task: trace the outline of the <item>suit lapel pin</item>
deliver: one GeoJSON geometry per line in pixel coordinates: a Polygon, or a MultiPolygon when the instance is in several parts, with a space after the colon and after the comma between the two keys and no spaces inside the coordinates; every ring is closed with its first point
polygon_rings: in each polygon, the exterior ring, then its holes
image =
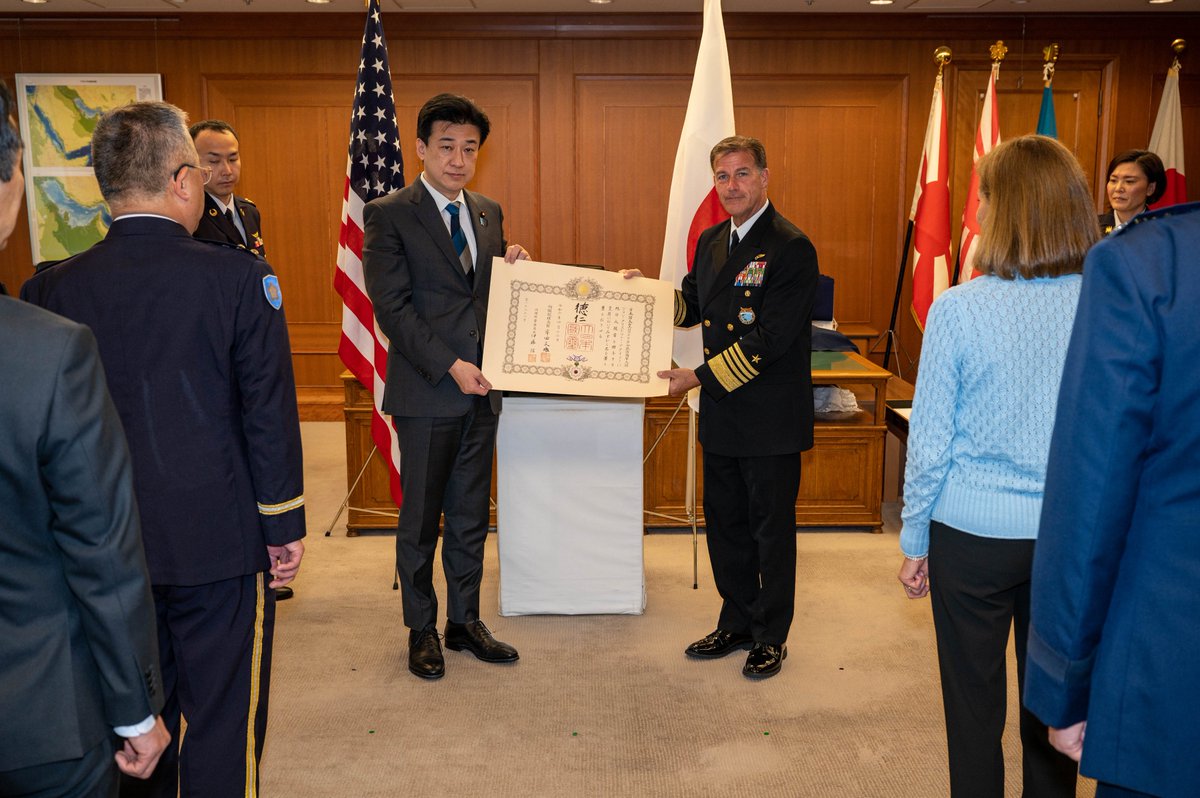
{"type": "Polygon", "coordinates": [[[215,208],[210,208],[208,212],[210,216],[215,217],[219,214],[215,208]]]}
{"type": "Polygon", "coordinates": [[[479,218],[478,222],[480,227],[486,227],[488,223],[485,211],[480,211],[479,218]]]}

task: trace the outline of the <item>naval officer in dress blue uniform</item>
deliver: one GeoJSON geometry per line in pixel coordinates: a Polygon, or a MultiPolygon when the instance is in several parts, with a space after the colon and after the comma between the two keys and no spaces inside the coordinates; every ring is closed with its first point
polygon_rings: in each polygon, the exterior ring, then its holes
{"type": "Polygon", "coordinates": [[[270,588],[290,582],[299,570],[305,532],[299,425],[287,330],[279,282],[266,263],[251,252],[191,238],[203,208],[208,169],[199,165],[183,112],[166,103],[142,102],[113,110],[97,124],[92,143],[95,174],[115,219],[106,238],[87,251],[36,274],[23,287],[21,297],[90,327],[96,336],[113,399],[128,438],[157,620],[165,702],[162,716],[173,739],[180,740],[180,714],[187,720],[186,742],[181,750],[171,745],[148,783],[122,785],[125,795],[196,796],[258,795],[258,770],[266,724],[275,599],[270,588]]]}
{"type": "Polygon", "coordinates": [[[676,295],[676,327],[701,325],[705,362],[694,369],[678,367],[658,374],[669,379],[671,396],[700,386],[699,440],[703,447],[704,510],[707,540],[716,587],[723,600],[715,631],[685,648],[688,657],[721,658],[735,650],[750,649],[742,673],[757,680],[778,674],[787,653],[785,645],[793,615],[796,565],[796,499],[799,487],[802,451],[813,447],[813,405],[811,379],[811,322],[818,281],[817,255],[811,241],[767,200],[768,173],[765,149],[757,139],[737,136],[721,140],[709,154],[719,201],[732,218],[704,231],[697,241],[693,264],[676,295]]]}

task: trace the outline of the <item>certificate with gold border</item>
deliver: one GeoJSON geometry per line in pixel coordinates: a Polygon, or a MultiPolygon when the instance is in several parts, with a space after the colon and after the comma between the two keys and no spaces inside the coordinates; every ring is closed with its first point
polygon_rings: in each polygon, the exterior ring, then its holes
{"type": "Polygon", "coordinates": [[[666,395],[669,382],[655,375],[671,366],[674,287],[660,280],[641,277],[627,280],[614,272],[530,261],[508,264],[501,258],[493,259],[482,372],[496,390],[608,397],[644,397],[666,395]]]}

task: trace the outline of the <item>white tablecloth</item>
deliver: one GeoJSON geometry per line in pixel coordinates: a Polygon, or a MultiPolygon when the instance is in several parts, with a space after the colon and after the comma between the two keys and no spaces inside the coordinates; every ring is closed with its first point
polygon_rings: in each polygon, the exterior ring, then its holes
{"type": "Polygon", "coordinates": [[[560,397],[507,396],[500,417],[497,444],[497,515],[500,568],[500,615],[642,613],[645,607],[643,555],[643,400],[560,397]]]}

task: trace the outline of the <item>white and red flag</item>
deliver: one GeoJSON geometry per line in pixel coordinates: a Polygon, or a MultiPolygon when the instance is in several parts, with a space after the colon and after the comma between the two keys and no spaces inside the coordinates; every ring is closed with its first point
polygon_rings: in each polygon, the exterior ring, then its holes
{"type": "Polygon", "coordinates": [[[334,286],[343,299],[342,329],[338,352],[344,365],[373,396],[372,438],[389,471],[391,495],[399,507],[402,498],[399,477],[400,454],[395,432],[382,410],[388,341],[376,324],[371,302],[366,292],[362,264],[363,238],[363,207],[367,202],[404,187],[404,177],[387,51],[377,0],[369,0],[350,124],[350,135],[334,286]]]}
{"type": "MultiPolygon", "coordinates": [[[[713,183],[709,153],[715,144],[735,133],[731,79],[720,0],[704,0],[703,28],[689,100],[675,161],[668,206],[660,278],[678,288],[684,276],[691,270],[696,241],[702,231],[730,217],[720,205],[713,183]]],[[[680,367],[694,368],[703,362],[700,329],[694,328],[674,332],[673,359],[680,367]]]]}
{"type": "Polygon", "coordinates": [[[1166,170],[1166,193],[1151,208],[1157,208],[1187,202],[1182,121],[1179,87],[1179,63],[1177,59],[1168,72],[1148,149],[1160,157],[1166,170]]]}
{"type": "Polygon", "coordinates": [[[973,153],[973,166],[961,223],[961,234],[958,256],[959,266],[958,283],[965,283],[977,276],[974,270],[978,237],[981,229],[977,218],[979,208],[978,193],[979,179],[976,166],[980,158],[993,150],[1000,143],[1000,130],[998,108],[995,91],[1000,65],[998,61],[993,63],[985,95],[973,153]]]}
{"type": "Polygon", "coordinates": [[[949,148],[942,76],[939,70],[935,85],[910,217],[913,224],[913,268],[912,313],[923,333],[929,308],[935,298],[949,286],[951,265],[951,240],[949,174],[949,148]]]}

